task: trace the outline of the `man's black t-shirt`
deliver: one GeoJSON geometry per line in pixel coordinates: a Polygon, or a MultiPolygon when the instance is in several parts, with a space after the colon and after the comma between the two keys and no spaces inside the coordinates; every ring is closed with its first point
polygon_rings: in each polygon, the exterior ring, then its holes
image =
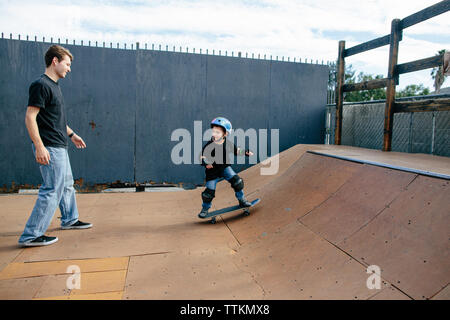
{"type": "Polygon", "coordinates": [[[40,136],[45,146],[67,148],[68,144],[66,127],[67,123],[66,119],[64,101],[59,84],[47,76],[44,74],[30,85],[29,94],[28,106],[33,106],[41,108],[36,118],[40,136]]]}

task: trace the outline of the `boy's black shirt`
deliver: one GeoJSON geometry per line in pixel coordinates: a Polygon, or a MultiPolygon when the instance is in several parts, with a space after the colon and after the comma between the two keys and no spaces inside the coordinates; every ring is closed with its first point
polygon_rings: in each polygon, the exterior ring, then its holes
{"type": "Polygon", "coordinates": [[[36,119],[40,136],[44,145],[51,147],[59,147],[68,148],[67,132],[67,125],[64,101],[62,93],[59,84],[51,79],[46,74],[42,74],[38,79],[31,83],[29,90],[28,106],[33,106],[41,108],[36,119]]]}
{"type": "Polygon", "coordinates": [[[202,156],[206,157],[206,159],[202,159],[202,166],[205,166],[206,182],[207,181],[213,180],[219,177],[222,177],[222,173],[225,168],[231,165],[229,154],[232,153],[235,155],[238,155],[238,149],[232,142],[228,140],[224,136],[224,142],[221,144],[214,143],[213,138],[205,144],[202,149],[202,156]],[[208,169],[206,168],[206,164],[212,164],[214,168],[208,169]],[[216,156],[216,150],[217,152],[217,159],[216,156]],[[219,156],[222,154],[222,157],[219,156]]]}

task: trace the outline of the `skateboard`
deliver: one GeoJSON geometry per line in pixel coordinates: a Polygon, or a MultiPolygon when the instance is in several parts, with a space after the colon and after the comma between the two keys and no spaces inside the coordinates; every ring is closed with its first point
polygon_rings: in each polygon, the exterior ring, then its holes
{"type": "Polygon", "coordinates": [[[245,216],[248,216],[250,213],[249,209],[254,206],[260,202],[260,199],[256,199],[252,201],[251,202],[251,206],[249,207],[241,207],[238,205],[236,205],[228,207],[210,212],[203,218],[199,217],[199,218],[204,219],[211,218],[211,223],[214,224],[216,223],[216,217],[222,214],[231,212],[239,210],[243,210],[245,216]]]}

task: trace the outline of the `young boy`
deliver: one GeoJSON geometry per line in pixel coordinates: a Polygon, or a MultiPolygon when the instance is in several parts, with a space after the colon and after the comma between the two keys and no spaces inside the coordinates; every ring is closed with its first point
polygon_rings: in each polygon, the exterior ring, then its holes
{"type": "Polygon", "coordinates": [[[205,166],[206,182],[206,188],[202,193],[202,201],[203,199],[202,209],[199,215],[200,219],[206,217],[212,201],[215,195],[216,184],[223,179],[227,180],[233,189],[241,207],[250,207],[251,203],[246,200],[243,190],[244,186],[244,182],[233,170],[230,165],[229,155],[232,151],[236,155],[241,155],[245,154],[247,157],[253,155],[252,151],[239,149],[230,141],[225,138],[231,133],[232,126],[229,120],[223,117],[219,117],[212,120],[211,124],[212,132],[212,138],[203,147],[201,156],[202,166],[205,166]]]}

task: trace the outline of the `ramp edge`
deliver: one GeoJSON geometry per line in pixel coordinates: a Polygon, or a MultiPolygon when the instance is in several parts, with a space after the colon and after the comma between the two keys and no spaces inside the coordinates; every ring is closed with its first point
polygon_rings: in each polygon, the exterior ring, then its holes
{"type": "Polygon", "coordinates": [[[399,166],[389,164],[375,161],[365,160],[349,157],[330,154],[323,152],[308,150],[307,152],[312,154],[334,158],[342,160],[350,161],[359,163],[364,164],[374,165],[376,166],[383,167],[391,169],[414,173],[426,176],[430,176],[447,180],[450,180],[450,175],[448,175],[436,172],[422,170],[418,169],[399,166]]]}

